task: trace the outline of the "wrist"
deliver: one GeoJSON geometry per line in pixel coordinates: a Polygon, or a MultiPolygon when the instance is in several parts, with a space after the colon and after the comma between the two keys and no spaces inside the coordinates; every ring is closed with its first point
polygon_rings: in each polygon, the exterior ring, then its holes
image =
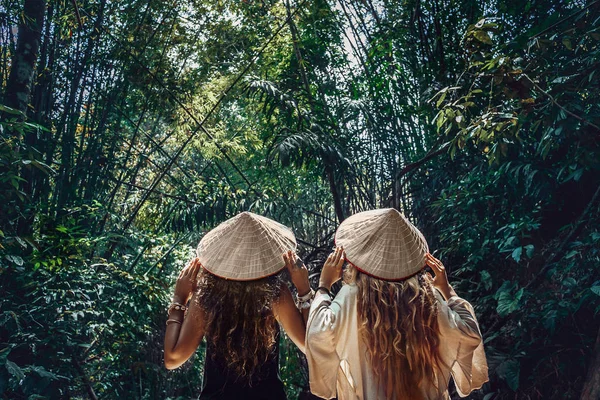
{"type": "Polygon", "coordinates": [[[453,288],[449,285],[445,285],[437,289],[440,291],[443,296],[445,300],[447,300],[456,294],[453,288]]]}
{"type": "Polygon", "coordinates": [[[452,286],[449,285],[449,294],[448,292],[449,297],[447,298],[450,298],[458,295],[456,293],[452,286]]]}
{"type": "Polygon", "coordinates": [[[172,299],[172,303],[179,303],[185,305],[186,302],[187,304],[187,296],[183,296],[179,294],[175,294],[172,299]]]}
{"type": "Polygon", "coordinates": [[[299,297],[302,297],[308,294],[311,290],[310,286],[307,282],[306,284],[300,285],[296,285],[297,293],[299,297]]]}
{"type": "Polygon", "coordinates": [[[324,286],[319,286],[316,291],[316,292],[320,292],[328,294],[332,299],[333,297],[333,296],[329,288],[328,288],[324,286]]]}
{"type": "Polygon", "coordinates": [[[321,280],[319,282],[319,287],[325,288],[329,290],[331,289],[332,285],[333,284],[328,282],[321,280]]]}
{"type": "Polygon", "coordinates": [[[292,282],[296,289],[299,296],[300,295],[301,296],[307,293],[311,290],[310,283],[308,277],[306,276],[307,277],[303,277],[296,281],[292,280],[292,282]]]}

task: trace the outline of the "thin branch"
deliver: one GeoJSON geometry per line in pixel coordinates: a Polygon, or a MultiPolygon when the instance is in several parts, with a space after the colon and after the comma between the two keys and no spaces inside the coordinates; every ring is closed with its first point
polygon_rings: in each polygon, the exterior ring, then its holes
{"type": "Polygon", "coordinates": [[[81,19],[78,5],[77,4],[76,0],[72,0],[72,4],[74,8],[75,13],[78,23],[79,28],[80,30],[83,29],[83,25],[81,19]]]}
{"type": "Polygon", "coordinates": [[[572,18],[576,16],[582,12],[599,3],[600,3],[600,0],[598,0],[591,3],[587,6],[562,19],[551,25],[547,28],[536,34],[531,37],[530,40],[534,39],[546,33],[554,28],[559,25],[572,18]]]}
{"type": "Polygon", "coordinates": [[[549,258],[545,263],[544,267],[540,269],[536,276],[524,287],[525,291],[537,282],[539,282],[541,277],[546,273],[553,263],[560,259],[566,250],[566,246],[574,240],[584,226],[583,223],[587,215],[593,208],[600,196],[600,186],[598,186],[592,198],[576,222],[573,228],[567,237],[562,241],[558,247],[551,247],[557,249],[549,258]]]}
{"type": "Polygon", "coordinates": [[[190,204],[204,206],[205,204],[194,201],[187,198],[174,195],[165,193],[156,189],[152,189],[135,184],[123,181],[119,181],[118,179],[114,178],[109,178],[114,182],[145,191],[160,195],[169,198],[181,201],[185,203],[190,204]]]}
{"type": "Polygon", "coordinates": [[[584,124],[586,124],[594,128],[600,132],[600,127],[597,125],[582,117],[575,114],[567,109],[563,106],[558,103],[553,96],[544,90],[526,74],[522,74],[528,81],[532,83],[536,90],[537,90],[549,98],[551,102],[567,114],[575,118],[584,124]]]}
{"type": "MultiPolygon", "coordinates": [[[[529,283],[523,287],[524,291],[541,282],[543,277],[553,264],[562,257],[567,245],[572,242],[579,233],[583,227],[583,223],[588,213],[593,209],[595,204],[600,196],[600,186],[599,186],[585,209],[577,220],[574,227],[564,240],[556,247],[556,251],[552,253],[544,265],[532,279],[530,279],[529,283]]],[[[483,337],[487,337],[495,332],[507,322],[509,321],[510,317],[505,317],[497,320],[490,326],[483,337]]]]}

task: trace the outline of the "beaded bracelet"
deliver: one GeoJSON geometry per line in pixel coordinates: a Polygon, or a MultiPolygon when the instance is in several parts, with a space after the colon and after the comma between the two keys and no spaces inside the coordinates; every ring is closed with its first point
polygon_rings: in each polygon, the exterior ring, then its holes
{"type": "Polygon", "coordinates": [[[302,296],[298,296],[297,294],[297,300],[301,302],[307,301],[314,297],[315,292],[313,291],[315,290],[310,289],[310,291],[304,295],[302,296]]]}
{"type": "Polygon", "coordinates": [[[188,308],[184,305],[180,303],[175,302],[171,304],[168,309],[168,315],[174,310],[186,312],[188,308]]]}
{"type": "Polygon", "coordinates": [[[296,299],[296,304],[297,308],[301,310],[305,309],[310,308],[313,299],[314,299],[315,292],[312,288],[308,293],[303,296],[297,296],[296,299]]]}

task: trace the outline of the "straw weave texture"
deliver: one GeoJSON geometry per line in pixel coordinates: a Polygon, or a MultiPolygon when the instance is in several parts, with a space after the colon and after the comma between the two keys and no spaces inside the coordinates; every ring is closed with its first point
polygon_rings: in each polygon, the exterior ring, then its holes
{"type": "Polygon", "coordinates": [[[375,277],[386,280],[400,280],[415,274],[423,268],[425,263],[425,256],[428,251],[428,245],[423,235],[405,216],[395,209],[378,209],[374,210],[358,213],[344,220],[337,230],[335,238],[337,246],[343,246],[347,260],[364,272],[375,277]]]}
{"type": "Polygon", "coordinates": [[[268,218],[249,212],[243,212],[222,223],[205,235],[200,242],[197,249],[197,255],[203,267],[215,275],[223,278],[242,281],[259,279],[279,272],[285,265],[281,254],[289,250],[295,251],[297,246],[294,234],[289,228],[268,218]]]}

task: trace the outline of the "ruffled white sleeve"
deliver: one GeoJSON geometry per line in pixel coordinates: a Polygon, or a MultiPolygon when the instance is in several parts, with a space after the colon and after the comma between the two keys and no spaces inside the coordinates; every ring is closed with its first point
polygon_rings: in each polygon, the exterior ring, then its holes
{"type": "Polygon", "coordinates": [[[308,363],[310,388],[312,393],[322,398],[329,399],[336,397],[336,385],[337,375],[340,363],[340,358],[336,350],[338,336],[341,307],[339,302],[332,300],[328,294],[318,291],[312,303],[307,323],[306,338],[306,354],[308,363]]]}
{"type": "Polygon", "coordinates": [[[453,296],[446,302],[438,294],[440,331],[445,345],[443,351],[447,352],[444,358],[451,361],[451,372],[458,393],[461,397],[465,397],[474,390],[481,388],[484,383],[488,381],[488,369],[487,362],[483,347],[482,337],[473,307],[469,302],[457,296],[453,296]]]}

